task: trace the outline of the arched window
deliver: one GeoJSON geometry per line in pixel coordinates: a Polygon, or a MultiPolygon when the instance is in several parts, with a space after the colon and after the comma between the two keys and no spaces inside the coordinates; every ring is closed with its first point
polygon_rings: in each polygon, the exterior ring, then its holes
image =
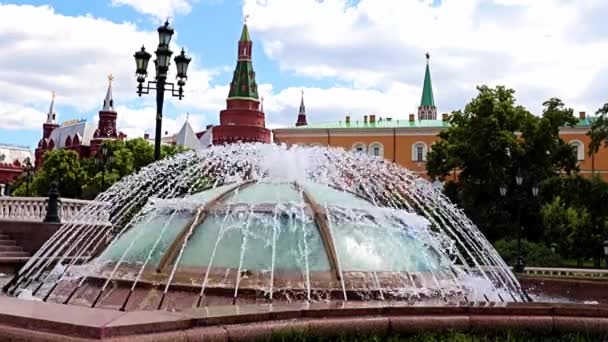
{"type": "Polygon", "coordinates": [[[361,153],[365,154],[367,151],[366,145],[364,143],[358,142],[352,145],[352,151],[356,153],[361,153]]]}
{"type": "Polygon", "coordinates": [[[52,139],[50,139],[48,146],[49,149],[53,149],[55,146],[54,140],[52,139]]]}
{"type": "Polygon", "coordinates": [[[577,140],[571,140],[569,143],[570,145],[574,147],[575,154],[578,161],[583,161],[585,158],[585,153],[584,149],[585,149],[584,145],[581,141],[577,140]]]}
{"type": "Polygon", "coordinates": [[[70,136],[68,136],[65,141],[65,145],[66,147],[70,147],[72,144],[72,140],[70,136]]]}
{"type": "Polygon", "coordinates": [[[74,138],[72,144],[75,146],[81,145],[80,144],[79,134],[77,133],[74,138]]]}
{"type": "Polygon", "coordinates": [[[379,157],[383,157],[384,155],[384,151],[383,144],[379,142],[374,142],[369,145],[368,154],[371,156],[379,157]]]}
{"type": "Polygon", "coordinates": [[[426,143],[422,142],[417,142],[412,145],[412,160],[416,162],[425,162],[426,160],[428,149],[426,143]]]}

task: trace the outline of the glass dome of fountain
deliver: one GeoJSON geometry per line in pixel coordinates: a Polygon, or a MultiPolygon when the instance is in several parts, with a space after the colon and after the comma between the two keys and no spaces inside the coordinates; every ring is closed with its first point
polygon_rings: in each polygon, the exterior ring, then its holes
{"type": "Polygon", "coordinates": [[[272,297],[287,290],[292,293],[299,291],[309,298],[315,291],[345,293],[369,288],[370,283],[403,287],[405,282],[414,287],[444,278],[451,272],[449,259],[440,252],[439,242],[428,229],[429,223],[423,217],[400,210],[382,208],[354,194],[317,183],[281,183],[245,182],[216,188],[178,199],[168,200],[151,199],[143,213],[124,234],[115,240],[95,261],[102,265],[100,275],[105,278],[119,276],[121,280],[201,287],[201,291],[216,289],[251,290],[260,291],[272,297]]]}

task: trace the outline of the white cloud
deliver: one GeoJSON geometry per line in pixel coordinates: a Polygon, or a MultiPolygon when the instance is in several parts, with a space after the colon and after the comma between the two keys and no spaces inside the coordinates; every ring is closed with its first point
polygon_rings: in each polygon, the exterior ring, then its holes
{"type": "Polygon", "coordinates": [[[35,110],[35,109],[13,104],[9,104],[0,102],[0,128],[7,129],[31,129],[40,128],[46,117],[45,113],[35,110]]]}
{"type": "MultiPolygon", "coordinates": [[[[133,53],[144,44],[150,52],[158,43],[157,32],[140,30],[134,23],[116,23],[106,19],[90,16],[67,16],[57,13],[49,6],[0,4],[0,87],[11,91],[0,92],[0,128],[13,129],[41,127],[51,99],[51,90],[57,93],[56,106],[74,108],[73,113],[57,110],[58,120],[62,121],[96,114],[101,107],[107,86],[107,75],[111,72],[114,76],[113,90],[114,101],[117,106],[132,104],[137,97],[133,53]]],[[[168,106],[166,113],[190,110],[214,110],[223,104],[225,97],[220,99],[223,88],[210,86],[211,78],[218,73],[213,70],[205,70],[198,62],[198,56],[192,56],[193,60],[186,89],[186,97],[183,101],[169,100],[177,109],[168,106]]],[[[138,104],[151,105],[155,96],[144,96],[137,100],[138,104]]],[[[178,45],[173,45],[172,49],[178,52],[178,45]]],[[[175,79],[170,73],[169,79],[175,79]]]]}
{"type": "Polygon", "coordinates": [[[405,113],[408,109],[403,107],[403,103],[412,103],[418,99],[417,88],[401,83],[393,83],[382,91],[374,89],[358,89],[338,87],[326,88],[298,88],[290,87],[273,94],[271,86],[260,87],[260,94],[264,96],[264,107],[267,125],[272,128],[278,127],[293,126],[297,118],[301,96],[301,90],[304,90],[304,96],[308,123],[331,122],[336,122],[340,120],[344,120],[346,115],[351,115],[353,120],[363,120],[363,115],[376,114],[380,117],[391,117],[395,119],[407,119],[409,113],[413,113],[413,109],[405,113]]]}
{"type": "Polygon", "coordinates": [[[144,14],[153,16],[162,20],[180,14],[182,15],[187,14],[191,11],[193,2],[194,4],[198,0],[112,0],[112,6],[130,6],[137,11],[144,14]]]}
{"type": "MultiPolygon", "coordinates": [[[[135,109],[124,106],[120,106],[115,109],[119,113],[117,125],[120,131],[126,133],[129,138],[143,137],[146,132],[152,137],[155,135],[155,126],[156,108],[151,106],[138,109],[135,109]]],[[[173,118],[167,117],[163,117],[162,126],[162,136],[176,134],[181,128],[188,115],[188,121],[194,130],[198,132],[204,130],[206,124],[209,122],[204,114],[192,113],[188,114],[184,112],[173,118]]]]}
{"type": "MultiPolygon", "coordinates": [[[[380,91],[384,97],[369,96],[366,108],[377,106],[370,102],[382,100],[390,104],[401,103],[400,113],[406,115],[416,109],[419,102],[424,70],[424,52],[431,51],[431,69],[437,104],[443,112],[461,107],[476,93],[475,86],[479,84],[503,84],[515,89],[519,100],[531,110],[539,112],[541,103],[549,97],[557,96],[578,110],[593,110],[608,99],[592,95],[589,91],[608,56],[608,40],[604,20],[608,13],[607,2],[599,0],[575,1],[551,0],[526,1],[518,0],[443,0],[440,6],[431,6],[434,1],[376,0],[363,0],[356,2],[345,0],[245,0],[243,12],[252,15],[249,24],[254,38],[262,41],[265,54],[277,62],[282,69],[307,77],[334,80],[357,88],[380,91]],[[401,94],[392,90],[396,84],[403,84],[412,94],[401,94]]],[[[354,91],[341,93],[327,88],[330,93],[343,97],[326,99],[330,101],[342,101],[343,108],[352,107],[353,101],[361,103],[360,94],[354,91]]]]}

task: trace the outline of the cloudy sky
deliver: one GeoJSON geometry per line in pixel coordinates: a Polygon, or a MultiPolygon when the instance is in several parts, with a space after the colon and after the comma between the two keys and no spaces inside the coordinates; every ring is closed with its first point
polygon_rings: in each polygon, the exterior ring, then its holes
{"type": "Polygon", "coordinates": [[[337,121],[350,112],[354,117],[374,113],[380,116],[405,118],[416,110],[420,100],[426,52],[431,53],[431,68],[436,103],[441,113],[459,109],[475,95],[475,85],[504,85],[516,89],[519,102],[535,113],[539,113],[542,101],[557,96],[576,111],[593,112],[608,99],[608,26],[604,22],[608,16],[608,0],[224,0],[30,0],[0,3],[0,142],[36,146],[53,91],[57,92],[56,111],[60,122],[80,118],[95,122],[105,94],[108,73],[114,75],[114,101],[119,114],[118,127],[132,138],[154,130],[154,96],[136,97],[133,54],[143,43],[151,51],[158,43],[156,28],[169,16],[176,31],[173,50],[183,47],[193,57],[184,100],[168,99],[165,103],[164,131],[175,132],[184,121],[188,111],[195,130],[217,122],[219,110],[223,108],[236,58],[236,43],[246,14],[254,45],[253,57],[257,80],[264,99],[268,126],[275,127],[294,125],[301,90],[304,89],[309,122],[337,121]]]}

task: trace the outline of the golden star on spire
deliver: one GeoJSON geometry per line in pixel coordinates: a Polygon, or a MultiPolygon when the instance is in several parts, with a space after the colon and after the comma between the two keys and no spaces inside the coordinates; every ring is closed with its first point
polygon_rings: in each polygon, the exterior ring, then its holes
{"type": "Polygon", "coordinates": [[[55,91],[52,91],[52,99],[54,100],[56,96],[56,95],[55,91]]]}
{"type": "Polygon", "coordinates": [[[249,13],[248,15],[247,13],[243,18],[243,22],[246,26],[248,20],[250,17],[249,13]]]}
{"type": "Polygon", "coordinates": [[[110,73],[108,76],[109,85],[111,85],[113,80],[114,80],[114,76],[110,73]]]}

